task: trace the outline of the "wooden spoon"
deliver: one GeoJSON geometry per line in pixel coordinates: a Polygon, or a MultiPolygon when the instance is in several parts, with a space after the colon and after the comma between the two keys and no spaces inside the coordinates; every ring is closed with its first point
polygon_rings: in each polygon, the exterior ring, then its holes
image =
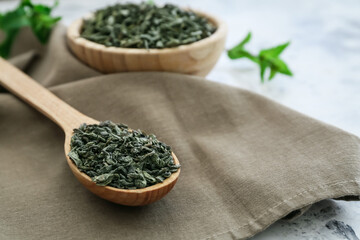
{"type": "MultiPolygon", "coordinates": [[[[100,197],[115,203],[130,206],[136,206],[147,205],[160,199],[166,195],[174,186],[180,174],[180,169],[174,173],[162,183],[159,183],[152,186],[141,189],[132,190],[120,189],[107,186],[99,186],[94,183],[89,176],[81,172],[67,155],[70,150],[70,142],[74,128],[78,128],[82,123],[91,124],[97,124],[100,122],[81,113],[67,104],[28,76],[0,57],[0,84],[53,121],[62,128],[65,133],[65,142],[64,146],[67,162],[75,177],[89,190],[100,197]]],[[[175,164],[179,164],[177,157],[172,153],[175,164]]]]}

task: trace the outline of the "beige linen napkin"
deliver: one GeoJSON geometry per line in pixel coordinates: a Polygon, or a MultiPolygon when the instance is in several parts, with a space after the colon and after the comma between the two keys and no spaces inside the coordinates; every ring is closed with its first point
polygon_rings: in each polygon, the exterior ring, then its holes
{"type": "Polygon", "coordinates": [[[298,113],[251,92],[203,80],[202,78],[170,73],[130,73],[103,75],[78,62],[66,47],[63,27],[58,27],[54,32],[50,43],[46,48],[35,46],[31,37],[26,32],[16,45],[16,54],[12,61],[61,98],[82,112],[96,119],[127,123],[130,127],[157,134],[158,138],[172,146],[182,165],[181,175],[175,188],[163,199],[151,205],[140,207],[128,207],[113,204],[97,197],[85,189],[73,176],[66,163],[63,150],[64,135],[59,127],[17,98],[5,92],[0,93],[0,239],[225,239],[241,239],[249,237],[264,229],[277,220],[297,210],[323,199],[360,195],[360,141],[358,137],[298,113]]]}

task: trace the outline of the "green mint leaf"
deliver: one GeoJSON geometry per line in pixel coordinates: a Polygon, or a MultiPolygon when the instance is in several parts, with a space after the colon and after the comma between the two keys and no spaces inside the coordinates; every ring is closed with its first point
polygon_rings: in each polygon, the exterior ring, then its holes
{"type": "Polygon", "coordinates": [[[35,14],[31,19],[31,27],[34,33],[40,42],[44,44],[47,42],[52,30],[52,27],[62,18],[56,17],[58,18],[54,18],[50,16],[42,14],[35,14]]]}
{"type": "Polygon", "coordinates": [[[0,25],[0,29],[6,33],[11,30],[22,28],[22,27],[30,25],[30,22],[26,16],[26,14],[24,10],[20,8],[13,11],[11,11],[5,14],[1,17],[0,25]]]}
{"type": "Polygon", "coordinates": [[[259,62],[258,58],[255,56],[254,56],[246,50],[245,51],[244,47],[251,39],[251,32],[249,32],[245,38],[237,45],[231,49],[227,51],[229,58],[232,59],[247,58],[257,63],[259,62]]]}
{"type": "Polygon", "coordinates": [[[29,0],[22,0],[18,7],[11,11],[1,14],[0,15],[0,30],[5,33],[5,39],[0,44],[0,56],[7,58],[9,56],[12,45],[16,38],[17,34],[22,27],[30,26],[34,34],[38,39],[41,43],[45,44],[49,38],[52,28],[61,18],[59,17],[51,17],[51,12],[53,8],[57,6],[58,2],[57,0],[52,8],[41,4],[35,5],[29,0]]]}
{"type": "MultiPolygon", "coordinates": [[[[260,51],[259,56],[259,57],[266,65],[266,67],[270,68],[270,73],[269,80],[272,80],[277,73],[281,73],[292,77],[292,73],[288,67],[285,63],[285,62],[280,59],[279,56],[285,49],[290,43],[291,42],[287,42],[287,43],[271,48],[260,51]]],[[[262,81],[263,79],[263,75],[261,75],[262,77],[262,81]]]]}
{"type": "Polygon", "coordinates": [[[259,55],[264,56],[272,57],[276,58],[279,57],[279,56],[290,43],[291,42],[287,42],[287,43],[268,49],[261,50],[259,55]]]}
{"type": "Polygon", "coordinates": [[[249,58],[247,59],[249,59],[253,61],[254,62],[258,63],[258,58],[245,50],[238,50],[236,51],[228,51],[228,55],[230,59],[249,58]]]}
{"type": "Polygon", "coordinates": [[[261,82],[264,83],[264,78],[266,69],[268,66],[266,62],[265,61],[261,61],[261,59],[259,63],[260,68],[260,72],[261,82]]]}
{"type": "Polygon", "coordinates": [[[243,50],[244,46],[251,40],[251,32],[249,32],[245,38],[237,45],[230,50],[228,51],[231,52],[235,52],[239,50],[243,50]]]}
{"type": "Polygon", "coordinates": [[[10,51],[13,44],[20,28],[31,25],[30,24],[30,22],[26,16],[25,12],[23,9],[19,8],[4,14],[2,14],[0,18],[0,30],[2,30],[3,31],[5,35],[5,39],[0,44],[0,56],[7,58],[10,54],[10,51]]]}
{"type": "Polygon", "coordinates": [[[269,81],[273,79],[277,72],[275,69],[271,68],[269,79],[269,81]]]}
{"type": "Polygon", "coordinates": [[[277,73],[280,73],[285,75],[292,76],[293,75],[289,68],[288,67],[285,62],[278,58],[268,58],[260,56],[259,58],[260,60],[260,67],[261,69],[260,74],[262,82],[264,82],[264,78],[265,72],[267,68],[270,68],[270,75],[268,80],[272,80],[277,73]]]}
{"type": "Polygon", "coordinates": [[[291,76],[293,75],[289,68],[288,67],[285,62],[280,59],[271,59],[273,60],[269,63],[271,63],[270,66],[271,64],[271,69],[273,69],[278,72],[286,75],[291,76]]]}
{"type": "Polygon", "coordinates": [[[29,15],[29,16],[31,23],[31,27],[35,35],[42,44],[44,44],[47,42],[50,35],[53,27],[61,18],[59,17],[52,17],[51,14],[53,8],[57,6],[58,2],[56,0],[53,7],[46,6],[41,4],[35,5],[34,4],[32,10],[29,15]]]}
{"type": "Polygon", "coordinates": [[[8,30],[10,31],[6,31],[6,36],[2,43],[0,43],[0,56],[6,58],[10,55],[10,51],[13,43],[18,33],[18,30],[8,30]]]}
{"type": "Polygon", "coordinates": [[[268,80],[272,80],[278,72],[285,75],[292,76],[293,75],[291,71],[286,64],[286,63],[279,58],[280,54],[287,48],[290,42],[285,43],[268,49],[264,49],[260,51],[258,55],[252,55],[251,53],[244,49],[244,47],[251,39],[251,33],[248,34],[238,45],[231,49],[227,52],[230,59],[247,58],[254,62],[258,64],[260,68],[260,74],[261,82],[264,83],[265,81],[265,74],[267,69],[270,68],[270,74],[268,80]]]}
{"type": "Polygon", "coordinates": [[[51,13],[52,9],[52,8],[49,7],[44,5],[38,4],[40,5],[34,5],[33,9],[32,9],[34,13],[41,14],[49,15],[51,13]]]}

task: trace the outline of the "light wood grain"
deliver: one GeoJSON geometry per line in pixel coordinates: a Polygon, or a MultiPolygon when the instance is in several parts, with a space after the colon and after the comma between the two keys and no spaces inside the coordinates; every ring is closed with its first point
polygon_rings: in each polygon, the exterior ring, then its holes
{"type": "MultiPolygon", "coordinates": [[[[147,205],[160,199],[166,195],[174,186],[180,174],[180,169],[174,173],[162,183],[157,184],[146,188],[133,190],[117,189],[118,188],[98,186],[94,183],[89,176],[79,171],[75,164],[67,155],[70,150],[70,143],[74,128],[78,128],[82,123],[93,124],[99,123],[99,121],[93,119],[81,113],[63,101],[25,74],[1,58],[0,59],[0,84],[8,90],[32,106],[59,125],[65,133],[65,138],[64,149],[68,165],[77,179],[89,190],[100,197],[118,204],[133,206],[147,205]]],[[[177,157],[172,153],[175,164],[179,164],[177,157]]]]}
{"type": "Polygon", "coordinates": [[[205,17],[217,27],[216,32],[209,37],[188,45],[182,45],[174,48],[158,49],[134,49],[128,48],[108,47],[85,39],[80,36],[80,31],[83,23],[83,19],[77,20],[70,25],[67,32],[67,41],[70,48],[75,55],[82,61],[91,67],[103,73],[109,73],[133,71],[159,71],[174,72],[202,76],[206,76],[215,65],[223,51],[227,32],[227,27],[225,23],[216,17],[197,11],[194,12],[205,17]]]}

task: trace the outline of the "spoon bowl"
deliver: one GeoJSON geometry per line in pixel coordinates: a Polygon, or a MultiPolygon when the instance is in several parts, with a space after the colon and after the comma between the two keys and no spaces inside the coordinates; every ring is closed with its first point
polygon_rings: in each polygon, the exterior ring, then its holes
{"type": "MultiPolygon", "coordinates": [[[[162,182],[145,188],[132,190],[122,189],[106,186],[99,186],[87,175],[79,170],[74,163],[68,156],[70,149],[71,138],[73,134],[73,129],[79,127],[82,123],[91,124],[99,124],[99,121],[93,119],[81,113],[63,101],[25,74],[0,57],[0,84],[8,90],[42,113],[61,127],[65,134],[65,138],[64,149],[68,165],[75,176],[86,188],[98,196],[102,198],[118,204],[132,206],[140,206],[152,203],[162,198],[173,188],[176,183],[180,173],[180,169],[162,182]]],[[[173,160],[175,164],[179,164],[178,159],[172,151],[173,160]]]]}
{"type": "MultiPolygon", "coordinates": [[[[173,188],[176,183],[180,173],[180,169],[162,182],[145,188],[132,190],[124,189],[120,189],[108,186],[99,186],[94,183],[89,176],[79,170],[71,159],[66,155],[67,163],[75,176],[85,187],[93,193],[102,198],[115,203],[123,205],[132,206],[140,206],[147,205],[161,199],[173,188]]],[[[70,152],[70,143],[72,134],[66,136],[64,148],[66,153],[70,152]]],[[[175,154],[172,152],[173,159],[175,164],[180,164],[175,154]]],[[[91,122],[88,124],[96,124],[100,123],[96,121],[95,122],[91,122]]]]}

